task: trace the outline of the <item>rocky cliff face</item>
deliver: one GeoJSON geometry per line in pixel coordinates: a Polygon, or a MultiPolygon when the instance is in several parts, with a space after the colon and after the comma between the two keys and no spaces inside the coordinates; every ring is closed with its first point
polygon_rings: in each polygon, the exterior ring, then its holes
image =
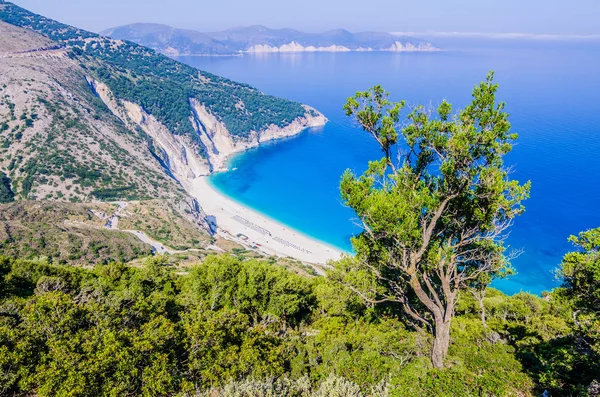
{"type": "Polygon", "coordinates": [[[244,138],[236,137],[229,132],[224,123],[220,121],[203,105],[195,98],[190,99],[190,105],[193,111],[189,117],[199,141],[194,143],[187,135],[177,135],[172,133],[153,116],[145,112],[139,105],[116,98],[107,85],[87,76],[88,83],[93,91],[116,116],[131,129],[139,128],[153,139],[153,146],[172,176],[179,181],[187,191],[196,177],[207,175],[212,172],[226,170],[226,161],[230,155],[258,146],[263,142],[295,135],[308,128],[322,126],[328,121],[322,114],[307,105],[303,105],[306,112],[304,116],[297,118],[285,127],[271,125],[267,128],[259,131],[252,131],[244,138]]]}
{"type": "Polygon", "coordinates": [[[199,145],[192,142],[188,136],[177,135],[173,134],[153,116],[145,112],[139,105],[123,100],[118,100],[105,84],[87,76],[86,78],[91,88],[110,110],[116,116],[131,129],[139,128],[153,139],[152,143],[156,153],[170,173],[176,179],[186,188],[187,182],[199,176],[209,175],[211,167],[209,161],[200,155],[201,149],[199,145]]]}
{"type": "Polygon", "coordinates": [[[224,124],[218,120],[202,105],[195,99],[190,100],[194,113],[194,124],[206,151],[211,168],[211,171],[222,171],[226,169],[226,160],[231,154],[259,146],[263,142],[295,135],[308,128],[322,126],[328,121],[321,113],[306,105],[303,105],[306,112],[304,116],[297,118],[287,126],[283,127],[272,125],[263,130],[257,131],[251,131],[246,138],[241,138],[231,135],[224,124]]]}
{"type": "Polygon", "coordinates": [[[316,46],[311,45],[305,46],[299,43],[293,41],[279,46],[274,46],[266,44],[260,44],[252,46],[243,52],[252,53],[284,53],[307,52],[349,52],[353,51],[360,52],[370,52],[374,51],[391,52],[412,52],[435,51],[440,51],[440,49],[435,47],[430,43],[419,43],[415,44],[408,42],[395,41],[390,47],[379,48],[377,47],[359,47],[351,48],[342,45],[316,46]]]}

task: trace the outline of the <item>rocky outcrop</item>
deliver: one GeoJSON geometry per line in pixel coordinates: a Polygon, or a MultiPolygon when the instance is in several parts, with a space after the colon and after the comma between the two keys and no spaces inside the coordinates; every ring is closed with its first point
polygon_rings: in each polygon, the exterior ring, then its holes
{"type": "Polygon", "coordinates": [[[409,52],[432,51],[440,51],[440,49],[435,47],[430,43],[418,43],[417,45],[410,43],[404,43],[397,41],[386,51],[397,52],[409,52]]]}
{"type": "Polygon", "coordinates": [[[228,156],[232,153],[245,149],[243,142],[236,143],[225,125],[209,112],[204,105],[194,98],[191,98],[190,103],[193,110],[192,123],[203,145],[211,167],[211,171],[216,171],[223,170],[228,156]]]}
{"type": "MultiPolygon", "coordinates": [[[[184,189],[188,190],[193,180],[199,176],[207,175],[212,172],[225,170],[228,157],[235,153],[239,152],[258,146],[263,142],[295,135],[308,128],[322,126],[328,121],[321,113],[310,107],[303,104],[306,113],[286,126],[282,127],[271,125],[262,131],[250,131],[248,135],[242,139],[231,134],[223,122],[219,120],[202,104],[194,98],[189,99],[192,111],[190,118],[198,139],[196,143],[187,135],[177,135],[172,133],[152,115],[147,113],[137,104],[116,98],[107,85],[91,78],[87,77],[88,84],[94,92],[117,117],[131,129],[139,128],[152,138],[154,149],[171,175],[180,182],[184,189]]],[[[240,103],[236,106],[242,111],[244,107],[244,103],[240,103]]]]}
{"type": "Polygon", "coordinates": [[[202,151],[198,144],[192,142],[189,137],[173,134],[153,116],[145,112],[139,105],[126,101],[118,100],[104,83],[88,78],[87,79],[90,86],[107,107],[129,127],[134,129],[139,126],[152,140],[153,146],[162,153],[161,157],[168,170],[181,184],[187,190],[192,180],[199,176],[208,175],[212,169],[208,160],[201,156],[202,151]]]}
{"type": "Polygon", "coordinates": [[[139,105],[126,101],[122,101],[125,108],[130,119],[140,127],[147,134],[152,137],[154,145],[160,148],[163,152],[166,158],[166,163],[169,170],[183,186],[187,189],[189,182],[199,176],[208,175],[210,172],[210,165],[208,161],[201,156],[201,148],[187,136],[172,134],[164,125],[157,121],[155,117],[146,113],[139,105]]]}
{"type": "MultiPolygon", "coordinates": [[[[193,117],[193,123],[208,156],[212,171],[222,171],[226,169],[226,159],[234,153],[258,146],[263,142],[295,135],[308,128],[326,125],[327,120],[322,114],[307,105],[303,105],[306,111],[305,115],[296,119],[284,128],[272,125],[262,131],[251,131],[245,139],[240,139],[231,135],[224,124],[213,115],[201,104],[197,100],[192,98],[190,103],[194,112],[193,117]]],[[[243,103],[238,106],[243,107],[243,103]]]]}
{"type": "Polygon", "coordinates": [[[324,47],[304,46],[298,43],[294,42],[290,42],[290,43],[282,45],[278,47],[265,44],[260,44],[251,46],[244,52],[251,53],[255,53],[296,52],[348,52],[353,51],[349,48],[344,46],[338,45],[332,45],[324,47]]]}
{"type": "Polygon", "coordinates": [[[422,43],[414,44],[409,42],[405,43],[396,40],[389,48],[379,48],[365,47],[351,48],[340,45],[333,45],[321,47],[310,46],[304,46],[296,42],[291,42],[278,47],[265,44],[254,45],[242,52],[253,53],[278,53],[301,52],[349,52],[353,51],[360,52],[383,51],[392,52],[410,52],[433,51],[437,51],[441,50],[428,43],[422,43]]]}
{"type": "Polygon", "coordinates": [[[303,106],[306,111],[305,115],[296,119],[291,123],[284,127],[280,127],[273,125],[257,134],[258,139],[254,146],[258,146],[259,143],[265,142],[270,140],[293,136],[308,128],[324,126],[329,120],[322,114],[310,106],[304,105],[303,106]]]}

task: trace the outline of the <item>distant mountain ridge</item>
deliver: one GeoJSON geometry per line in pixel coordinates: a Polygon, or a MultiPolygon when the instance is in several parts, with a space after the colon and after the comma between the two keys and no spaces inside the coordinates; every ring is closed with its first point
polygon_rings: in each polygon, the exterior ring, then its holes
{"type": "Polygon", "coordinates": [[[383,32],[366,32],[352,33],[342,28],[321,33],[308,33],[290,29],[272,29],[259,25],[234,28],[219,32],[201,32],[174,28],[167,25],[144,23],[136,23],[104,30],[101,34],[116,39],[131,41],[154,49],[168,56],[201,55],[233,55],[245,53],[284,52],[329,52],[374,51],[404,52],[411,51],[436,51],[440,50],[428,41],[406,36],[399,36],[383,32]]]}

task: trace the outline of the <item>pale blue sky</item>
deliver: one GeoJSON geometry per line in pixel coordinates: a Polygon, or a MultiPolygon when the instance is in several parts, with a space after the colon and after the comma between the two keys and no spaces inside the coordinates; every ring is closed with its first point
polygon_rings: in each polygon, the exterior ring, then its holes
{"type": "Polygon", "coordinates": [[[444,31],[502,33],[530,33],[595,35],[600,34],[600,0],[357,0],[185,0],[13,0],[16,4],[57,20],[93,31],[135,22],[153,22],[203,31],[219,30],[242,25],[260,24],[275,28],[289,27],[309,31],[320,31],[342,27],[352,31],[365,30],[392,31],[444,31]]]}

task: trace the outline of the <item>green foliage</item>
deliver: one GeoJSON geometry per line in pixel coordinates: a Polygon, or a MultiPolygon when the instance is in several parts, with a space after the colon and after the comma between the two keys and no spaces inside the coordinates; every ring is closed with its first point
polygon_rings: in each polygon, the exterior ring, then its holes
{"type": "MultiPolygon", "coordinates": [[[[460,305],[448,358],[450,369],[433,370],[425,357],[431,340],[424,334],[412,331],[398,320],[368,308],[346,311],[344,307],[354,308],[354,295],[326,279],[306,279],[265,262],[219,255],[193,267],[183,276],[170,270],[164,257],[153,258],[138,268],[115,263],[85,269],[33,261],[0,259],[0,391],[5,395],[35,393],[40,396],[165,395],[331,396],[480,395],[489,396],[530,395],[534,377],[542,389],[552,386],[545,366],[522,367],[532,363],[527,358],[541,359],[542,343],[570,335],[568,306],[529,295],[509,297],[491,290],[487,301],[508,301],[508,306],[517,308],[507,316],[490,306],[489,328],[484,330],[475,312],[476,306],[469,294],[460,305]],[[335,290],[346,304],[332,305],[335,290]]],[[[565,384],[552,390],[570,390],[565,384]]]]}
{"type": "Polygon", "coordinates": [[[391,161],[391,149],[398,141],[398,134],[396,126],[400,119],[400,111],[405,107],[405,101],[394,103],[387,99],[389,95],[381,86],[377,85],[370,90],[363,92],[359,92],[353,97],[349,98],[344,108],[344,110],[347,116],[355,115],[357,120],[364,130],[368,132],[374,137],[381,147],[385,155],[386,160],[391,161]]]}
{"type": "Polygon", "coordinates": [[[600,229],[593,229],[581,233],[577,236],[571,236],[570,240],[578,250],[565,254],[558,273],[563,281],[563,286],[552,293],[551,297],[564,305],[572,308],[573,332],[564,332],[553,338],[545,338],[537,344],[527,338],[522,341],[526,346],[524,356],[535,370],[539,382],[547,385],[548,389],[556,393],[580,396],[597,395],[600,367],[600,229]]]}
{"type": "Polygon", "coordinates": [[[92,193],[93,196],[98,199],[104,201],[108,201],[122,199],[131,199],[129,192],[133,190],[133,186],[126,186],[124,187],[118,187],[94,190],[92,193]]]}
{"type": "Polygon", "coordinates": [[[574,299],[578,307],[587,312],[594,313],[600,315],[600,228],[586,231],[581,233],[577,236],[572,236],[568,239],[579,249],[577,251],[566,254],[562,262],[560,270],[560,275],[564,282],[563,287],[565,292],[570,298],[574,299]]]}
{"type": "Polygon", "coordinates": [[[397,374],[408,363],[422,353],[417,343],[417,337],[414,332],[409,332],[403,324],[394,319],[384,318],[372,322],[365,319],[350,320],[339,317],[320,319],[311,326],[320,331],[314,338],[307,338],[298,350],[297,355],[292,364],[292,375],[299,376],[309,373],[313,379],[323,379],[333,372],[365,388],[369,385],[373,385],[392,374],[397,374]],[[318,366],[313,365],[318,362],[318,366]]]}
{"type": "Polygon", "coordinates": [[[52,265],[45,262],[11,261],[3,257],[0,261],[0,378],[5,380],[3,393],[35,390],[40,395],[63,395],[88,396],[129,394],[151,396],[168,394],[191,387],[225,384],[229,379],[253,375],[263,377],[283,374],[287,365],[283,338],[277,334],[288,323],[306,318],[314,300],[311,295],[309,281],[268,264],[253,262],[242,264],[229,257],[211,258],[206,265],[193,269],[189,276],[179,277],[170,273],[160,257],[148,261],[142,269],[135,269],[116,263],[89,270],[52,265]],[[205,299],[222,298],[219,307],[207,308],[205,299]],[[224,294],[215,296],[202,288],[210,283],[224,294]],[[230,265],[241,273],[222,273],[230,265]]]}
{"type": "Polygon", "coordinates": [[[249,317],[254,325],[269,326],[276,322],[278,327],[298,326],[301,322],[309,314],[316,303],[308,280],[300,277],[292,277],[283,269],[257,260],[241,261],[233,257],[226,256],[222,257],[210,257],[206,259],[203,266],[194,268],[186,280],[186,291],[183,297],[190,305],[211,310],[228,309],[235,309],[249,317]]]}

